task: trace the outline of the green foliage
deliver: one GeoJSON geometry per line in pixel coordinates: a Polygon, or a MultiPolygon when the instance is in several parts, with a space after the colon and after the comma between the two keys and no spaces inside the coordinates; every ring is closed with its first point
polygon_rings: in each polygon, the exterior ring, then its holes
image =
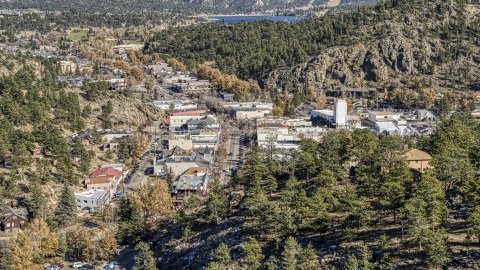
{"type": "Polygon", "coordinates": [[[434,232],[433,231],[431,238],[426,245],[426,252],[428,257],[426,261],[428,265],[432,268],[438,269],[442,268],[448,264],[451,260],[449,254],[450,254],[448,246],[448,237],[446,232],[444,229],[440,229],[434,232]]]}
{"type": "Polygon", "coordinates": [[[31,217],[32,218],[40,218],[45,219],[46,217],[46,200],[45,196],[42,191],[42,189],[38,182],[35,182],[31,184],[30,189],[31,195],[30,193],[30,198],[27,202],[28,210],[31,217]]]}
{"type": "Polygon", "coordinates": [[[215,261],[219,263],[221,266],[225,266],[232,262],[231,256],[230,253],[230,249],[224,243],[220,243],[218,247],[215,249],[214,253],[215,261]]]}
{"type": "Polygon", "coordinates": [[[107,83],[102,81],[97,81],[99,82],[87,82],[82,85],[81,89],[85,91],[86,93],[86,99],[90,101],[97,101],[103,93],[109,92],[108,91],[108,85],[107,83]]]}
{"type": "Polygon", "coordinates": [[[249,237],[243,246],[243,249],[246,254],[245,259],[247,262],[248,268],[246,268],[250,270],[254,270],[258,269],[262,266],[262,262],[265,256],[262,254],[262,250],[261,247],[256,239],[252,237],[249,237]]]}
{"type": "Polygon", "coordinates": [[[144,217],[141,210],[139,205],[136,203],[129,204],[129,202],[124,200],[120,205],[127,206],[125,210],[121,214],[121,224],[119,234],[120,239],[124,241],[127,239],[131,239],[136,242],[140,241],[145,231],[144,221],[144,217]]]}
{"type": "Polygon", "coordinates": [[[294,238],[290,236],[286,240],[284,249],[281,255],[282,269],[289,270],[293,270],[297,269],[298,265],[298,258],[300,254],[302,251],[302,249],[300,245],[295,238],[294,238]]]}
{"type": "Polygon", "coordinates": [[[128,161],[129,157],[129,151],[128,142],[125,140],[121,140],[119,144],[117,150],[117,155],[118,159],[123,161],[124,162],[128,161]]]}
{"type": "Polygon", "coordinates": [[[153,251],[151,251],[150,247],[147,243],[143,242],[139,242],[135,247],[136,250],[140,250],[140,252],[134,257],[135,263],[135,264],[132,268],[132,270],[153,270],[157,269],[156,266],[156,262],[153,251]]]}
{"type": "Polygon", "coordinates": [[[210,183],[209,189],[207,193],[206,214],[206,220],[210,222],[215,221],[218,225],[221,219],[227,214],[228,208],[227,209],[228,203],[227,198],[219,181],[215,180],[210,183]]]}
{"type": "Polygon", "coordinates": [[[75,197],[72,189],[66,184],[65,184],[63,188],[57,208],[55,218],[59,225],[63,226],[71,224],[77,217],[77,209],[75,197]]]}

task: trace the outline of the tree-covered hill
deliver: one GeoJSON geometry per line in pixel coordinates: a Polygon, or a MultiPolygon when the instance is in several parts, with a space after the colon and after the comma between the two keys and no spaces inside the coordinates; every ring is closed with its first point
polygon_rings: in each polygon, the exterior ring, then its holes
{"type": "Polygon", "coordinates": [[[225,73],[235,74],[242,78],[257,78],[267,87],[288,87],[294,90],[301,88],[305,83],[317,87],[324,87],[341,84],[358,87],[369,84],[377,86],[422,88],[431,85],[443,88],[467,89],[474,90],[479,89],[480,29],[479,5],[468,5],[468,0],[445,1],[441,0],[426,1],[387,0],[381,2],[374,6],[364,6],[353,12],[343,13],[298,21],[290,24],[286,22],[259,21],[226,26],[222,24],[207,24],[192,28],[176,28],[157,33],[146,46],[146,51],[169,54],[180,59],[193,69],[196,64],[214,60],[215,65],[225,73]]]}

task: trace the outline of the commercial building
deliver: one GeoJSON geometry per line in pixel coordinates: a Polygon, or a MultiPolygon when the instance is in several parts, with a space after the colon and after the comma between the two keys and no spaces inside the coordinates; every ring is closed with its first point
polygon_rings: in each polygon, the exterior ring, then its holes
{"type": "Polygon", "coordinates": [[[123,54],[129,51],[130,50],[139,50],[143,49],[144,45],[142,44],[134,44],[130,45],[121,45],[113,46],[111,49],[117,54],[123,54]]]}
{"type": "Polygon", "coordinates": [[[255,108],[256,107],[235,107],[231,109],[233,110],[235,114],[235,118],[238,120],[244,120],[254,118],[260,118],[265,116],[265,114],[263,111],[263,110],[255,108]]]}
{"type": "Polygon", "coordinates": [[[174,181],[174,185],[177,196],[181,193],[198,192],[203,192],[207,191],[208,181],[207,167],[192,167],[186,171],[183,175],[179,176],[178,180],[174,181]]]}
{"type": "Polygon", "coordinates": [[[192,149],[193,147],[192,140],[168,140],[168,150],[172,150],[176,147],[178,146],[179,147],[182,149],[192,149]]]}
{"type": "Polygon", "coordinates": [[[90,177],[85,180],[86,190],[106,190],[110,192],[111,198],[116,191],[119,184],[123,178],[123,174],[119,170],[112,168],[109,167],[105,168],[101,168],[94,171],[90,176],[90,177]]]}
{"type": "Polygon", "coordinates": [[[75,194],[76,204],[78,210],[87,211],[91,213],[104,207],[110,200],[109,192],[107,190],[99,189],[98,190],[92,189],[94,190],[89,190],[85,192],[75,194]]]}
{"type": "Polygon", "coordinates": [[[175,116],[200,116],[204,115],[207,111],[206,109],[200,108],[193,108],[191,109],[186,109],[178,110],[168,111],[164,117],[165,122],[169,123],[170,121],[170,117],[175,116]]]}
{"type": "Polygon", "coordinates": [[[173,104],[173,109],[176,110],[194,109],[198,107],[199,106],[195,103],[189,100],[158,100],[154,101],[149,101],[146,103],[157,107],[163,110],[170,110],[171,108],[171,104],[173,104]]]}
{"type": "Polygon", "coordinates": [[[347,125],[347,104],[346,100],[338,99],[336,99],[334,103],[334,109],[333,120],[336,128],[342,127],[347,125]]]}
{"type": "Polygon", "coordinates": [[[227,102],[231,102],[234,101],[235,94],[231,93],[224,92],[220,92],[218,95],[221,99],[227,102]]]}
{"type": "Polygon", "coordinates": [[[380,111],[370,111],[368,115],[368,120],[375,123],[376,122],[384,121],[386,122],[397,121],[400,119],[400,115],[399,113],[384,111],[386,112],[380,111]]]}

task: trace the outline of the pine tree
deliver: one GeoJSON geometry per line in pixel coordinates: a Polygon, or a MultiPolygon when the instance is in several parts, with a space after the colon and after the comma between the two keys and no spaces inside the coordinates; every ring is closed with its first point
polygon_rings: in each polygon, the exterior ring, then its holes
{"type": "Polygon", "coordinates": [[[113,152],[109,149],[107,149],[104,156],[106,160],[110,160],[113,159],[113,152]]]}
{"type": "Polygon", "coordinates": [[[31,193],[30,197],[27,202],[28,210],[32,218],[40,218],[44,220],[46,219],[46,199],[38,182],[33,182],[30,188],[31,193]]]}
{"type": "Polygon", "coordinates": [[[270,194],[278,188],[278,183],[276,178],[272,175],[268,175],[266,178],[265,183],[266,181],[266,191],[270,194]]]}
{"type": "Polygon", "coordinates": [[[62,153],[57,157],[57,161],[56,170],[60,178],[59,180],[64,183],[76,184],[72,162],[71,163],[72,158],[70,153],[62,153]]]}
{"type": "Polygon", "coordinates": [[[298,265],[298,257],[302,250],[301,246],[300,245],[295,238],[289,236],[286,241],[285,244],[284,250],[281,255],[282,269],[289,270],[293,270],[297,269],[298,265]]]}
{"type": "Polygon", "coordinates": [[[124,161],[122,162],[126,162],[128,160],[129,156],[129,152],[128,143],[126,140],[121,140],[123,141],[120,141],[117,152],[117,155],[118,159],[124,161]]]}
{"type": "Polygon", "coordinates": [[[232,262],[231,256],[230,254],[230,250],[227,245],[222,242],[219,245],[214,251],[215,261],[219,263],[220,265],[225,266],[232,262]]]}
{"type": "Polygon", "coordinates": [[[206,206],[206,214],[207,214],[206,218],[209,222],[215,220],[218,225],[221,219],[227,214],[228,208],[227,210],[228,203],[227,198],[224,193],[223,189],[221,186],[219,181],[216,178],[211,184],[209,188],[207,195],[208,198],[206,206]]]}
{"type": "Polygon", "coordinates": [[[271,255],[265,264],[268,270],[278,270],[279,268],[279,262],[277,258],[278,257],[272,256],[271,255]]]}
{"type": "Polygon", "coordinates": [[[353,255],[349,255],[348,260],[344,268],[342,269],[347,270],[358,270],[359,268],[359,263],[357,258],[353,255]]]}
{"type": "Polygon", "coordinates": [[[135,263],[135,264],[132,268],[132,270],[156,270],[156,263],[153,251],[152,252],[148,244],[143,242],[139,242],[134,248],[141,251],[134,257],[135,263]]]}
{"type": "Polygon", "coordinates": [[[251,237],[250,236],[244,244],[243,248],[246,255],[245,259],[246,259],[248,265],[247,269],[251,270],[255,270],[260,268],[262,266],[262,262],[264,258],[264,255],[262,254],[262,250],[258,242],[255,238],[251,237]]]}
{"type": "Polygon", "coordinates": [[[142,214],[140,206],[136,203],[132,203],[130,207],[129,215],[128,219],[122,222],[122,226],[120,227],[121,231],[121,236],[130,238],[135,241],[139,241],[143,235],[145,226],[144,222],[144,218],[142,214]]]}
{"type": "Polygon", "coordinates": [[[73,192],[66,183],[63,188],[59,202],[57,207],[56,214],[55,218],[59,225],[60,226],[67,225],[71,223],[76,219],[77,215],[77,211],[76,200],[73,192]]]}
{"type": "Polygon", "coordinates": [[[366,245],[361,245],[359,248],[358,262],[361,269],[364,270],[372,270],[374,269],[373,264],[368,261],[372,258],[372,254],[371,252],[366,245]]]}
{"type": "Polygon", "coordinates": [[[427,260],[427,264],[432,268],[441,269],[449,263],[451,259],[449,255],[448,242],[448,237],[446,231],[442,228],[432,233],[431,237],[426,245],[426,252],[428,257],[427,260]]]}
{"type": "Polygon", "coordinates": [[[319,264],[316,253],[311,244],[310,242],[305,249],[303,249],[299,255],[298,262],[300,269],[305,270],[314,270],[319,269],[319,264]]]}

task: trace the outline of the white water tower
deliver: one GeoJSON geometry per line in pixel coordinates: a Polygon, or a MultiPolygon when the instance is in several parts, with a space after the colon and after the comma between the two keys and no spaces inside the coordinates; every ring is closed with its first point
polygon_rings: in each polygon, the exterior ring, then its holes
{"type": "Polygon", "coordinates": [[[336,99],[334,105],[334,121],[337,128],[343,126],[347,124],[347,104],[346,100],[340,99],[336,99]]]}

